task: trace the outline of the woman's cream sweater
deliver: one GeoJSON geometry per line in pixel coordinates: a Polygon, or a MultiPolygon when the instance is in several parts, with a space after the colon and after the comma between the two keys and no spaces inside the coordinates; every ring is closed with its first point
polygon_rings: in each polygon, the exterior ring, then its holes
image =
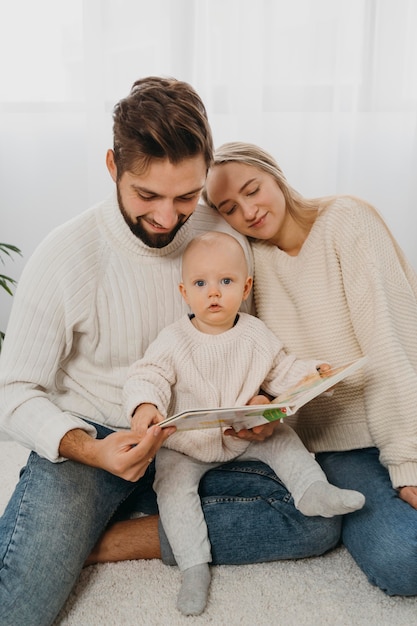
{"type": "Polygon", "coordinates": [[[338,385],[332,397],[319,397],[301,409],[297,417],[289,420],[311,451],[346,450],[374,446],[379,447],[381,462],[388,468],[394,486],[417,485],[417,277],[377,212],[364,203],[349,197],[341,197],[319,215],[298,255],[290,256],[275,246],[262,242],[253,243],[255,266],[255,300],[258,315],[283,342],[286,349],[302,358],[319,358],[336,366],[367,354],[369,360],[364,370],[338,385]]]}

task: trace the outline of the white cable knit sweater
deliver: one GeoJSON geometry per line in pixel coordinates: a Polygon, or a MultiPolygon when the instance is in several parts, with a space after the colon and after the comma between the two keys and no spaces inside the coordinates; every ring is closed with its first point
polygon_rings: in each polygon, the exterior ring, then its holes
{"type": "MultiPolygon", "coordinates": [[[[301,360],[283,350],[282,342],[258,319],[242,312],[233,328],[223,333],[214,335],[203,333],[195,328],[187,315],[163,330],[155,341],[150,345],[143,358],[130,368],[124,392],[128,424],[135,409],[141,403],[153,403],[165,417],[188,409],[242,406],[258,393],[260,387],[273,396],[280,394],[308,374],[315,373],[320,362],[315,359],[301,360]]],[[[224,428],[215,428],[174,433],[163,445],[205,462],[224,462],[233,459],[248,447],[249,442],[222,435],[224,428]]]]}
{"type": "Polygon", "coordinates": [[[0,361],[0,427],[14,439],[52,461],[62,460],[58,455],[59,442],[65,433],[74,428],[90,429],[76,414],[115,428],[127,426],[122,406],[122,388],[130,365],[142,356],[148,345],[164,327],[181,317],[187,310],[179,291],[181,255],[188,241],[197,234],[209,230],[225,230],[225,222],[210,209],[200,206],[167,247],[160,249],[148,248],[131,233],[120,212],[115,193],[108,200],[83,213],[52,232],[38,248],[25,267],[17,289],[0,361]]]}
{"type": "Polygon", "coordinates": [[[344,450],[375,446],[380,450],[382,463],[387,466],[394,486],[417,485],[417,277],[401,251],[393,241],[379,215],[364,203],[352,198],[340,197],[318,217],[298,256],[290,256],[273,245],[258,241],[252,245],[255,263],[255,299],[258,315],[283,342],[287,350],[295,353],[301,358],[319,357],[335,366],[366,354],[369,360],[364,371],[339,384],[331,398],[319,397],[302,408],[297,417],[288,420],[311,451],[344,450]]]}

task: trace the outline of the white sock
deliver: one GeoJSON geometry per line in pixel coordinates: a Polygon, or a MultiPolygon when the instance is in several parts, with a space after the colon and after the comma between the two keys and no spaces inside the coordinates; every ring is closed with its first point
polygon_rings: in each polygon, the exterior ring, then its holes
{"type": "Polygon", "coordinates": [[[182,576],[182,582],[177,601],[177,607],[180,612],[185,615],[198,615],[202,613],[206,607],[211,577],[209,566],[207,563],[197,565],[193,566],[183,571],[182,576]]]}
{"type": "Polygon", "coordinates": [[[362,508],[365,502],[365,498],[362,493],[353,490],[341,489],[324,481],[316,481],[309,486],[301,498],[296,508],[302,513],[307,516],[314,516],[331,517],[346,514],[362,508]]]}

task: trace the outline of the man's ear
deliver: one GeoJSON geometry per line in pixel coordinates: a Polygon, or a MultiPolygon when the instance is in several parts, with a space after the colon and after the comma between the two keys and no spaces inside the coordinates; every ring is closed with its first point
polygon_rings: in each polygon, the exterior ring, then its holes
{"type": "Polygon", "coordinates": [[[112,149],[109,149],[106,154],[106,164],[109,172],[114,182],[118,181],[117,180],[117,168],[114,159],[114,153],[112,149]]]}
{"type": "Polygon", "coordinates": [[[187,294],[186,289],[183,283],[179,283],[178,287],[181,294],[186,303],[189,304],[187,294]]]}
{"type": "Polygon", "coordinates": [[[244,302],[248,297],[252,288],[253,280],[251,276],[248,276],[245,282],[242,299],[244,302]]]}

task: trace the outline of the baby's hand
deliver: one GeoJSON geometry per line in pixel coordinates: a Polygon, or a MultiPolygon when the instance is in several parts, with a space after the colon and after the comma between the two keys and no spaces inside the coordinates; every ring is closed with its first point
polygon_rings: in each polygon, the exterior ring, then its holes
{"type": "Polygon", "coordinates": [[[156,424],[162,421],[164,418],[158,410],[156,406],[149,403],[145,403],[138,406],[134,412],[132,418],[131,426],[131,430],[139,433],[140,434],[145,435],[147,430],[152,424],[156,424]]]}

